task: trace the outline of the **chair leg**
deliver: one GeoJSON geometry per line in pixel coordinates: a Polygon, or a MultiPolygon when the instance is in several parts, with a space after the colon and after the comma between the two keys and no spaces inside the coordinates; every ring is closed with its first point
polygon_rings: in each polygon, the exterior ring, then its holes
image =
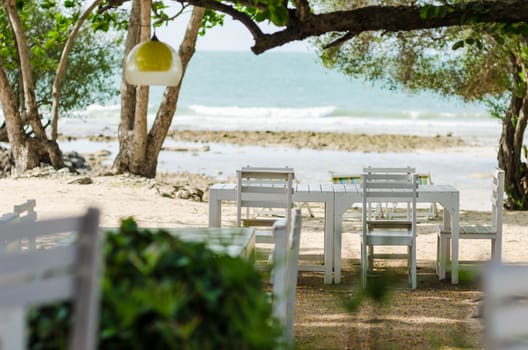
{"type": "Polygon", "coordinates": [[[411,279],[411,289],[416,289],[417,285],[417,278],[416,269],[417,271],[416,264],[416,245],[414,244],[409,248],[410,250],[409,255],[411,259],[410,273],[411,279]]]}
{"type": "Polygon", "coordinates": [[[438,216],[438,211],[436,203],[432,203],[432,208],[433,218],[439,217],[438,216]]]}
{"type": "Polygon", "coordinates": [[[491,242],[491,250],[492,260],[497,262],[501,262],[501,244],[500,240],[494,239],[492,239],[491,242]]]}
{"type": "Polygon", "coordinates": [[[412,288],[412,255],[411,257],[412,251],[411,246],[408,246],[407,249],[407,262],[408,278],[409,288],[413,289],[412,288]]]}
{"type": "Polygon", "coordinates": [[[439,275],[440,267],[440,234],[438,234],[437,237],[436,255],[436,259],[435,270],[436,274],[439,275]]]}
{"type": "Polygon", "coordinates": [[[445,279],[446,277],[447,264],[450,259],[450,239],[448,238],[442,237],[440,234],[439,239],[439,244],[438,242],[439,251],[439,272],[438,270],[439,279],[445,279]]]}
{"type": "Polygon", "coordinates": [[[370,245],[368,247],[368,252],[367,257],[368,255],[368,260],[367,270],[372,272],[374,268],[373,269],[374,263],[374,246],[370,245]]]}
{"type": "Polygon", "coordinates": [[[367,256],[367,249],[366,245],[362,243],[361,248],[361,280],[362,288],[366,288],[367,284],[367,263],[368,265],[367,256]]]}

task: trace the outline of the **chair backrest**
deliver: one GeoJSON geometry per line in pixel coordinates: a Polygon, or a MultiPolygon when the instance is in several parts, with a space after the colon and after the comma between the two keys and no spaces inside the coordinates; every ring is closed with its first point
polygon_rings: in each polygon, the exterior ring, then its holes
{"type": "Polygon", "coordinates": [[[0,223],[0,237],[7,241],[22,239],[38,239],[53,236],[60,233],[71,232],[76,235],[75,239],[57,243],[53,247],[46,249],[8,251],[0,253],[0,315],[9,315],[0,322],[0,349],[26,350],[25,307],[64,300],[72,300],[74,316],[69,348],[77,350],[92,350],[96,348],[97,321],[99,312],[99,280],[101,271],[99,229],[99,210],[90,208],[85,215],[32,222],[0,223]]]}
{"type": "Polygon", "coordinates": [[[237,196],[236,200],[237,210],[237,226],[241,226],[242,220],[242,208],[267,208],[284,209],[286,221],[289,228],[291,219],[292,199],[294,172],[292,168],[273,168],[251,167],[245,167],[237,171],[237,196]]]}
{"type": "Polygon", "coordinates": [[[298,263],[300,244],[300,238],[302,221],[300,208],[295,210],[292,229],[288,232],[285,220],[277,220],[273,226],[273,232],[275,240],[275,248],[273,254],[272,282],[273,286],[273,314],[280,322],[283,327],[283,341],[291,345],[293,341],[293,329],[297,279],[298,271],[298,263]]]}
{"type": "Polygon", "coordinates": [[[486,349],[524,349],[528,348],[528,308],[528,266],[507,266],[496,263],[492,263],[485,268],[483,278],[483,288],[484,294],[483,315],[485,326],[485,343],[486,349]]]}
{"type": "Polygon", "coordinates": [[[492,209],[492,225],[496,230],[498,236],[502,233],[502,221],[504,198],[504,190],[505,174],[502,169],[497,169],[497,170],[493,178],[493,184],[491,197],[492,209]]]}
{"type": "Polygon", "coordinates": [[[409,167],[375,167],[369,166],[364,168],[363,169],[363,173],[372,174],[377,174],[375,173],[382,174],[414,174],[416,171],[416,169],[408,166],[409,167]]]}
{"type": "MultiPolygon", "coordinates": [[[[409,206],[410,221],[412,221],[412,229],[415,233],[416,217],[416,204],[417,190],[416,175],[409,173],[405,174],[399,173],[385,173],[381,174],[375,173],[367,173],[362,175],[362,189],[363,193],[362,198],[363,204],[363,208],[368,208],[369,204],[375,202],[407,202],[409,206]]],[[[363,222],[365,223],[370,219],[367,214],[368,210],[362,210],[363,222]]]]}

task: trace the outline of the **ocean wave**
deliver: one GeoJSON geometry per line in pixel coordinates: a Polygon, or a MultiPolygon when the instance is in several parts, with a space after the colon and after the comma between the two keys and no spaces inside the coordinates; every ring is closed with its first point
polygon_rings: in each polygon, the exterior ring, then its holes
{"type": "MultiPolygon", "coordinates": [[[[191,105],[184,106],[180,105],[177,110],[175,118],[190,116],[195,116],[199,118],[209,118],[213,117],[220,120],[247,118],[254,120],[270,118],[282,120],[287,119],[294,121],[300,119],[314,119],[325,118],[337,119],[348,118],[355,120],[364,118],[390,120],[475,120],[490,119],[489,114],[485,111],[470,110],[466,111],[446,111],[415,109],[404,110],[375,106],[368,109],[360,108],[356,109],[339,107],[334,105],[301,107],[259,107],[223,106],[191,105]]],[[[68,113],[69,118],[102,122],[119,119],[121,105],[117,104],[102,105],[98,104],[91,104],[84,109],[68,113]]],[[[149,119],[154,117],[159,106],[155,103],[149,103],[149,119]]]]}
{"type": "Polygon", "coordinates": [[[462,111],[452,112],[442,112],[431,110],[396,110],[382,109],[360,110],[362,109],[354,110],[341,108],[337,108],[331,113],[323,117],[348,118],[365,118],[384,119],[407,120],[428,120],[473,119],[489,119],[489,114],[485,111],[472,111],[466,112],[462,111]]]}
{"type": "Polygon", "coordinates": [[[192,113],[203,116],[226,117],[240,117],[263,118],[269,117],[276,118],[288,118],[292,119],[305,118],[317,118],[332,115],[337,108],[333,106],[309,107],[301,108],[288,107],[284,108],[276,107],[242,107],[236,106],[218,107],[198,105],[192,105],[187,108],[192,113]]]}
{"type": "Polygon", "coordinates": [[[484,111],[459,111],[455,112],[449,111],[421,110],[397,110],[382,108],[373,108],[368,110],[360,109],[356,110],[334,106],[303,107],[299,108],[293,107],[250,107],[189,105],[191,106],[179,108],[178,114],[220,118],[224,119],[231,118],[247,118],[258,119],[263,118],[282,119],[287,118],[292,120],[310,118],[350,118],[354,119],[359,118],[387,119],[406,120],[436,120],[467,119],[471,120],[488,119],[490,115],[484,111]]]}

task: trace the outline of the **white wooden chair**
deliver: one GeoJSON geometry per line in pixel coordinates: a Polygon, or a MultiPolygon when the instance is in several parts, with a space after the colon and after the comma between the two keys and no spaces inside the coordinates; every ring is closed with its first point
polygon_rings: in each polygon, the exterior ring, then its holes
{"type": "MultiPolygon", "coordinates": [[[[504,197],[504,170],[498,169],[493,177],[493,183],[491,197],[491,203],[492,207],[491,214],[491,223],[488,225],[482,225],[478,224],[472,225],[463,225],[459,226],[459,239],[487,239],[491,241],[491,258],[496,261],[501,262],[502,240],[502,213],[504,197]]],[[[451,234],[450,230],[441,226],[437,238],[437,271],[440,276],[444,276],[450,259],[450,244],[451,234]]]]}
{"type": "MultiPolygon", "coordinates": [[[[31,199],[19,205],[15,205],[13,208],[13,212],[3,214],[0,218],[0,222],[9,223],[29,221],[29,222],[33,222],[37,220],[37,214],[35,210],[36,202],[34,199],[31,199]]],[[[0,252],[7,250],[19,250],[21,246],[21,240],[14,240],[9,242],[5,241],[0,237],[0,252]]],[[[27,241],[29,249],[36,249],[36,244],[34,239],[27,241]]]]}
{"type": "Polygon", "coordinates": [[[251,214],[251,209],[255,209],[270,208],[282,210],[282,217],[286,220],[287,228],[289,228],[291,220],[292,200],[294,172],[292,168],[274,168],[252,167],[244,167],[237,171],[237,195],[236,199],[237,213],[236,224],[240,227],[264,227],[264,230],[256,230],[256,237],[257,243],[273,243],[273,237],[271,232],[271,228],[274,223],[280,217],[273,217],[267,216],[259,217],[251,214]]]}
{"type": "Polygon", "coordinates": [[[273,234],[275,238],[276,246],[273,252],[273,268],[271,272],[273,303],[273,314],[279,321],[283,327],[282,341],[291,346],[293,342],[293,330],[297,280],[301,225],[301,209],[296,209],[295,211],[292,230],[288,230],[286,221],[283,219],[276,221],[273,227],[273,234]]]}
{"type": "Polygon", "coordinates": [[[25,239],[35,239],[66,232],[75,232],[77,237],[68,244],[57,245],[48,249],[28,249],[16,251],[0,252],[0,349],[19,350],[26,349],[25,311],[26,307],[69,299],[73,300],[73,310],[74,314],[72,331],[70,337],[69,349],[82,350],[92,350],[96,348],[97,325],[99,312],[100,244],[98,232],[99,213],[98,209],[89,209],[85,215],[55,219],[44,220],[36,222],[0,223],[0,237],[6,241],[25,239]]]}
{"type": "Polygon", "coordinates": [[[484,301],[483,302],[483,314],[485,329],[484,336],[486,349],[495,350],[504,350],[509,349],[514,350],[528,349],[528,266],[506,266],[495,262],[490,264],[484,269],[483,280],[484,301]]]}
{"type": "Polygon", "coordinates": [[[361,277],[363,288],[367,283],[367,276],[368,270],[373,268],[374,259],[402,259],[401,254],[375,254],[373,246],[407,246],[407,253],[404,257],[408,259],[409,283],[411,289],[416,289],[416,201],[417,191],[416,176],[412,174],[379,174],[367,173],[362,175],[363,208],[369,208],[370,203],[389,202],[404,202],[409,204],[410,218],[403,220],[385,220],[373,218],[369,218],[368,210],[363,210],[362,217],[361,258],[361,277]]]}
{"type": "Polygon", "coordinates": [[[28,221],[34,221],[38,218],[35,210],[36,202],[33,198],[23,203],[18,205],[14,205],[13,212],[4,214],[0,218],[0,222],[28,221]]]}

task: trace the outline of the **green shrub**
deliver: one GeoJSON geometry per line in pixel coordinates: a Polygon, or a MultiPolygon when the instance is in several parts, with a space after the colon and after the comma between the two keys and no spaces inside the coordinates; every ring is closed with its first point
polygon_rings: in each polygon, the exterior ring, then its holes
{"type": "MultiPolygon", "coordinates": [[[[99,349],[123,349],[271,349],[277,346],[278,326],[271,316],[271,306],[260,275],[250,263],[242,259],[214,253],[203,244],[183,241],[162,230],[154,232],[146,230],[140,230],[132,219],[124,220],[118,233],[107,233],[104,252],[105,260],[105,271],[102,286],[102,307],[101,311],[99,349]]],[[[37,308],[30,313],[31,343],[33,349],[60,349],[64,344],[64,336],[69,318],[69,307],[65,304],[37,308]]]]}

